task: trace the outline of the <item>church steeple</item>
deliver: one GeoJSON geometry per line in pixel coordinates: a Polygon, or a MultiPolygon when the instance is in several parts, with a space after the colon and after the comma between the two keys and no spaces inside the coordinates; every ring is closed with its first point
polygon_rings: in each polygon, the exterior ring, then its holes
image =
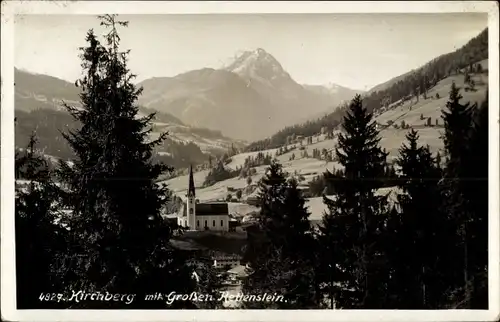
{"type": "Polygon", "coordinates": [[[196,205],[195,196],[195,187],[194,182],[192,165],[190,166],[189,175],[189,184],[186,201],[187,213],[187,227],[192,230],[195,230],[196,205]]]}
{"type": "Polygon", "coordinates": [[[190,165],[189,178],[189,184],[187,196],[190,197],[195,197],[195,187],[194,183],[193,172],[192,165],[190,165]]]}

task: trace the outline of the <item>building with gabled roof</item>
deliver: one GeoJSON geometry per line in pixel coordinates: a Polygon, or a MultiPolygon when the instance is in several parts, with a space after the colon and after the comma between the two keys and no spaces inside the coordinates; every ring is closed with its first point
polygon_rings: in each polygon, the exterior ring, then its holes
{"type": "Polygon", "coordinates": [[[222,231],[229,231],[229,211],[228,204],[223,202],[211,203],[201,203],[197,201],[192,167],[191,165],[189,175],[189,184],[185,202],[178,215],[178,222],[179,226],[186,227],[190,230],[197,230],[201,231],[205,230],[222,231]]]}

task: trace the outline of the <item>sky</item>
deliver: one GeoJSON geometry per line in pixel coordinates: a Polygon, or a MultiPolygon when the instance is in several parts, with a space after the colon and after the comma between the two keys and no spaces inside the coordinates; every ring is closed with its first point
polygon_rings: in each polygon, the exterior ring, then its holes
{"type": "MultiPolygon", "coordinates": [[[[359,90],[366,90],[420,66],[440,55],[458,49],[487,27],[487,13],[383,14],[365,14],[249,14],[151,15],[121,15],[118,19],[129,21],[129,27],[120,29],[121,49],[131,49],[129,66],[139,81],[152,77],[171,77],[191,70],[203,68],[219,68],[230,63],[239,52],[262,48],[275,57],[294,80],[301,84],[320,85],[332,83],[359,90]]],[[[73,82],[81,75],[78,47],[85,46],[85,34],[91,27],[100,35],[103,31],[96,16],[82,15],[26,15],[15,17],[15,67],[32,72],[50,75],[73,82]]]]}

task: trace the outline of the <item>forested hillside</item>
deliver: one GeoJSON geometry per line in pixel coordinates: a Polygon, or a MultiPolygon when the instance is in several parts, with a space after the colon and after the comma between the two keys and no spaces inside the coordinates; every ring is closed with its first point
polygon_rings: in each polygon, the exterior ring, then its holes
{"type": "Polygon", "coordinates": [[[151,109],[145,107],[141,107],[140,112],[146,114],[150,114],[155,113],[155,121],[160,122],[170,123],[182,125],[185,125],[182,121],[171,114],[169,113],[161,112],[151,109]]]}
{"type": "Polygon", "coordinates": [[[373,111],[380,107],[386,106],[399,100],[404,99],[408,99],[413,96],[424,95],[429,88],[433,86],[440,80],[451,75],[460,73],[460,70],[466,67],[472,68],[472,65],[480,61],[488,58],[488,30],[486,29],[462,47],[454,52],[440,56],[421,67],[407,74],[401,79],[396,78],[386,83],[376,86],[364,99],[364,103],[369,111],[373,111]]]}
{"type": "MultiPolygon", "coordinates": [[[[17,148],[24,148],[28,143],[33,132],[36,132],[39,147],[44,154],[65,160],[73,158],[74,156],[62,134],[77,128],[77,124],[64,107],[64,103],[81,109],[80,89],[73,83],[51,76],[33,73],[15,68],[15,113],[16,119],[15,142],[17,148]]],[[[223,136],[220,131],[186,125],[178,118],[166,111],[161,112],[139,105],[139,117],[155,113],[152,125],[151,138],[157,137],[163,132],[169,133],[166,143],[156,148],[155,158],[161,159],[178,168],[187,167],[191,164],[198,164],[208,161],[209,155],[218,156],[227,152],[229,148],[233,146],[241,148],[244,143],[223,136]]]]}
{"type": "Polygon", "coordinates": [[[75,105],[79,104],[79,89],[71,83],[55,77],[39,74],[34,74],[15,68],[14,72],[15,102],[15,110],[31,111],[42,108],[55,109],[61,109],[61,104],[62,100],[75,105]]]}
{"type": "MultiPolygon", "coordinates": [[[[375,87],[363,96],[363,103],[366,107],[368,111],[372,112],[380,108],[387,107],[392,103],[401,102],[424,95],[424,98],[429,88],[431,88],[441,80],[449,76],[460,73],[462,69],[467,67],[470,70],[476,68],[484,69],[484,67],[476,63],[488,58],[488,30],[486,29],[476,37],[472,39],[465,45],[461,48],[453,52],[437,57],[423,66],[410,72],[392,79],[375,87]]],[[[257,151],[266,149],[279,147],[285,144],[288,137],[292,134],[299,136],[309,136],[315,133],[319,133],[323,127],[327,127],[331,129],[337,126],[345,113],[346,106],[342,106],[329,114],[314,121],[287,127],[278,132],[269,138],[254,142],[247,147],[247,151],[257,151]]]]}
{"type": "MultiPolygon", "coordinates": [[[[45,109],[36,109],[29,112],[18,110],[15,111],[16,120],[15,135],[15,143],[18,148],[22,148],[27,146],[29,142],[31,134],[36,131],[39,147],[44,154],[56,157],[65,160],[71,160],[74,156],[73,152],[64,138],[62,134],[77,129],[78,125],[72,116],[67,112],[44,108],[45,109]]],[[[174,133],[165,140],[163,144],[159,146],[155,149],[157,153],[154,158],[168,163],[177,168],[182,168],[186,167],[190,164],[200,164],[209,160],[209,153],[203,151],[198,144],[188,140],[185,141],[178,138],[184,136],[188,137],[195,136],[202,143],[210,144],[209,140],[216,142],[226,140],[230,143],[230,139],[226,139],[216,131],[205,129],[195,129],[185,126],[179,121],[178,126],[169,114],[163,113],[159,113],[156,119],[166,123],[153,123],[153,128],[154,134],[162,132],[169,132],[174,128],[174,133]]],[[[209,150],[217,155],[217,151],[221,154],[227,150],[223,147],[219,147],[215,146],[209,150]]]]}
{"type": "Polygon", "coordinates": [[[35,131],[39,142],[39,146],[45,154],[56,156],[64,160],[68,160],[73,157],[73,153],[65,139],[63,137],[62,133],[66,133],[77,128],[77,124],[69,113],[50,109],[37,109],[30,112],[19,110],[15,111],[16,122],[15,131],[15,143],[17,147],[23,147],[27,146],[30,139],[30,135],[35,131]]]}

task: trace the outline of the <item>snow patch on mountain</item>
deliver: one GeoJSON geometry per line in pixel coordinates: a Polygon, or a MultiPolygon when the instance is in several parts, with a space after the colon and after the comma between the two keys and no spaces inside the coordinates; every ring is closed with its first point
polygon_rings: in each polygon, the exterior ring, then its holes
{"type": "Polygon", "coordinates": [[[224,68],[226,70],[234,73],[246,78],[254,78],[260,80],[272,80],[284,77],[289,77],[288,73],[286,73],[280,63],[270,54],[260,47],[252,51],[245,51],[235,58],[233,62],[224,68]]]}

